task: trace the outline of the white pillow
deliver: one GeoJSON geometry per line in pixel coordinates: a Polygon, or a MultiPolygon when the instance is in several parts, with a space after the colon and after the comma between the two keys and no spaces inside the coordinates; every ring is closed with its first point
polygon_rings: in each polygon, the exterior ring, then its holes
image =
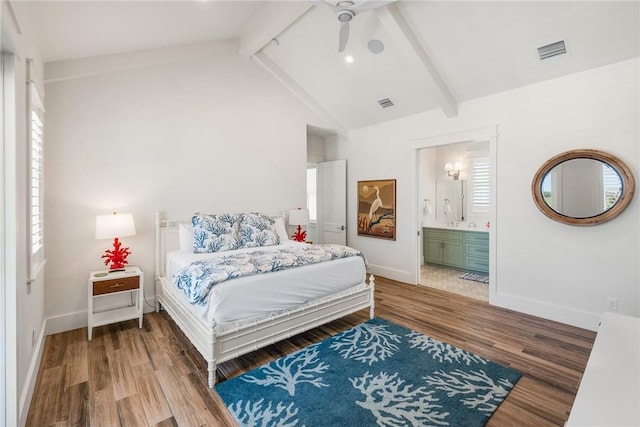
{"type": "Polygon", "coordinates": [[[181,223],[179,226],[179,244],[181,252],[194,252],[194,245],[193,226],[190,224],[185,224],[181,223]]]}
{"type": "Polygon", "coordinates": [[[275,220],[274,228],[280,239],[280,243],[290,240],[282,217],[276,217],[275,220]]]}

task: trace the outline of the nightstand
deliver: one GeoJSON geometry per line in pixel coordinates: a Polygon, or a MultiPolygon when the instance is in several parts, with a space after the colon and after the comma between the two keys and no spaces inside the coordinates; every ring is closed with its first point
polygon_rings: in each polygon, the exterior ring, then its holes
{"type": "Polygon", "coordinates": [[[144,286],[143,285],[143,273],[139,267],[127,267],[124,271],[110,272],[103,270],[90,272],[88,283],[88,340],[92,340],[92,328],[99,326],[137,318],[139,319],[139,327],[142,328],[143,322],[144,286]],[[98,312],[94,312],[94,299],[102,298],[124,293],[136,294],[136,303],[128,306],[98,312]]]}

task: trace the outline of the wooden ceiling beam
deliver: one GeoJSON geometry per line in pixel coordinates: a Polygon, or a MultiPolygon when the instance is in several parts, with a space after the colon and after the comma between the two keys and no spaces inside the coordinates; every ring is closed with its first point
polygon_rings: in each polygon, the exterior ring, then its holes
{"type": "Polygon", "coordinates": [[[415,57],[419,60],[427,73],[434,82],[437,88],[438,104],[448,118],[457,116],[457,107],[458,103],[448,86],[435,66],[413,30],[404,17],[396,5],[392,3],[384,7],[379,8],[375,10],[378,17],[387,32],[396,44],[404,53],[408,58],[415,57]]]}
{"type": "Polygon", "coordinates": [[[240,40],[240,45],[239,54],[247,58],[252,57],[306,13],[314,5],[309,1],[290,1],[288,2],[266,2],[246,28],[240,40]]]}
{"type": "Polygon", "coordinates": [[[272,60],[263,52],[257,52],[252,58],[264,68],[268,72],[273,75],[276,79],[317,115],[328,123],[332,129],[347,139],[349,138],[349,131],[344,125],[322,106],[312,97],[276,63],[272,60]]]}

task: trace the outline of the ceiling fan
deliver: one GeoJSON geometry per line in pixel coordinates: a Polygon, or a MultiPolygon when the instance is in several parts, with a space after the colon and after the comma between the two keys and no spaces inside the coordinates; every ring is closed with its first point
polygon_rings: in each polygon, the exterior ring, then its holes
{"type": "Polygon", "coordinates": [[[349,0],[340,0],[336,2],[325,0],[321,0],[319,3],[327,6],[334,10],[338,19],[341,23],[339,31],[339,39],[338,52],[340,53],[345,50],[349,37],[350,25],[351,20],[359,13],[385,6],[395,0],[372,1],[364,0],[359,1],[349,0]]]}

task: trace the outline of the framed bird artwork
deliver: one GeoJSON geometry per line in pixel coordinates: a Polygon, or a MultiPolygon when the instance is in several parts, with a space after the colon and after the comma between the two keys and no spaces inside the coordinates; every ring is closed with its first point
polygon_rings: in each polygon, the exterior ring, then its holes
{"type": "Polygon", "coordinates": [[[392,240],[396,240],[396,179],[385,179],[381,180],[358,181],[358,235],[392,240]]]}

